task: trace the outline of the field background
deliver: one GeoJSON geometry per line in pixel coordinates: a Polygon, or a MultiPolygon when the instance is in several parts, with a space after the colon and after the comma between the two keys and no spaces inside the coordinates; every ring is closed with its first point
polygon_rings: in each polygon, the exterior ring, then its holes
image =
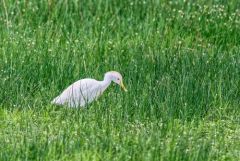
{"type": "Polygon", "coordinates": [[[164,0],[71,0],[30,1],[26,0],[0,0],[0,160],[125,160],[166,160],[204,160],[240,160],[240,29],[240,0],[201,0],[197,1],[185,0],[172,1],[164,0]],[[116,85],[111,85],[101,98],[84,109],[73,109],[52,106],[49,102],[66,87],[73,82],[81,78],[90,77],[102,80],[105,72],[110,70],[119,71],[123,76],[128,92],[124,92],[116,85]]]}

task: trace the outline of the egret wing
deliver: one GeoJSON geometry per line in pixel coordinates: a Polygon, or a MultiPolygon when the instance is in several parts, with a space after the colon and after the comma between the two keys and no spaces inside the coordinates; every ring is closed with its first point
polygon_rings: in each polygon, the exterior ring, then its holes
{"type": "Polygon", "coordinates": [[[101,93],[101,86],[99,82],[99,81],[92,79],[83,79],[74,83],[65,89],[59,96],[55,98],[52,102],[53,103],[61,105],[66,104],[71,107],[83,106],[87,103],[89,103],[91,102],[98,97],[101,93]]]}

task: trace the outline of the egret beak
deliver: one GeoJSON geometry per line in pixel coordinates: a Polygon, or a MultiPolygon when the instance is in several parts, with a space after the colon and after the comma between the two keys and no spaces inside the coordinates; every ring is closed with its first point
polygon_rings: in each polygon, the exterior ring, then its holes
{"type": "Polygon", "coordinates": [[[126,92],[127,92],[127,90],[122,81],[120,83],[121,88],[126,92]]]}

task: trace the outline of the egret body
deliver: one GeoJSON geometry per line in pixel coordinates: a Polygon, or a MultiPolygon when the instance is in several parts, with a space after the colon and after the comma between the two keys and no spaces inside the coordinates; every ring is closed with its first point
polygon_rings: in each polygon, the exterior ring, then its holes
{"type": "Polygon", "coordinates": [[[121,74],[115,71],[112,71],[105,73],[104,80],[102,81],[94,80],[96,79],[87,78],[79,80],[72,84],[63,91],[60,95],[53,99],[52,104],[61,105],[66,105],[70,107],[80,107],[84,106],[89,103],[90,103],[95,100],[106,90],[109,85],[113,82],[119,85],[123,88],[124,91],[127,91],[123,83],[123,80],[121,74]]]}

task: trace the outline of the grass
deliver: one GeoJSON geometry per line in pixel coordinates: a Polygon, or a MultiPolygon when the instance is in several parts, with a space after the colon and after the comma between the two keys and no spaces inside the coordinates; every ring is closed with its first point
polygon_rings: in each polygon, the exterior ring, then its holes
{"type": "Polygon", "coordinates": [[[140,1],[120,0],[112,1],[108,0],[72,1],[27,1],[1,0],[0,5],[0,106],[0,160],[175,160],[240,160],[240,154],[240,112],[239,108],[240,100],[240,4],[238,0],[222,1],[213,0],[207,1],[170,1],[164,0],[140,1]],[[122,73],[129,92],[124,94],[117,85],[112,85],[101,98],[84,109],[73,109],[51,106],[50,101],[66,87],[80,78],[90,77],[102,80],[105,72],[111,70],[116,70],[122,73]]]}

